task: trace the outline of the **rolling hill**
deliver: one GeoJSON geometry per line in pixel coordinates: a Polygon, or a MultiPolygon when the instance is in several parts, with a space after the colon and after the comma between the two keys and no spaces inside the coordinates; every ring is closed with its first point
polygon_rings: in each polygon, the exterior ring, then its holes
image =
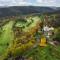
{"type": "Polygon", "coordinates": [[[41,13],[54,12],[58,10],[60,11],[60,8],[55,7],[57,8],[48,7],[44,7],[34,6],[14,6],[12,7],[0,7],[0,17],[12,16],[21,15],[34,13],[41,13]]]}

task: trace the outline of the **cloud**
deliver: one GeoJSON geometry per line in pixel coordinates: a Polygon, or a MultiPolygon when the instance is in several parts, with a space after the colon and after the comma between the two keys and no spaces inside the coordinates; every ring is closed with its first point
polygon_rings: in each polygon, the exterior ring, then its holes
{"type": "Polygon", "coordinates": [[[60,0],[0,0],[0,6],[27,6],[31,5],[36,6],[60,6],[60,0]]]}
{"type": "Polygon", "coordinates": [[[53,3],[57,0],[36,0],[38,4],[39,3],[53,3]]]}
{"type": "Polygon", "coordinates": [[[56,0],[36,0],[37,5],[36,3],[36,5],[41,6],[55,6],[56,4],[56,0]]]}
{"type": "Polygon", "coordinates": [[[0,6],[25,6],[32,5],[32,3],[27,1],[28,0],[0,0],[0,6]]]}
{"type": "Polygon", "coordinates": [[[15,0],[16,4],[16,5],[21,6],[25,6],[32,5],[32,3],[27,1],[28,0],[15,0]]]}

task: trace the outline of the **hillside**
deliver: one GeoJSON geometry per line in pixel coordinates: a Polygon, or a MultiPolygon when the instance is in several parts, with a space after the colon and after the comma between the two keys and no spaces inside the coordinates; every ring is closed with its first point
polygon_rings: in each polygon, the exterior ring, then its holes
{"type": "Polygon", "coordinates": [[[0,17],[12,16],[21,15],[34,13],[41,13],[39,14],[43,13],[52,12],[59,10],[60,10],[60,8],[55,7],[57,8],[55,9],[52,7],[53,8],[49,7],[45,7],[33,6],[14,6],[12,7],[4,7],[2,8],[1,6],[0,11],[0,17]]]}
{"type": "Polygon", "coordinates": [[[60,28],[60,23],[59,25],[60,19],[60,15],[58,14],[48,14],[50,15],[46,14],[48,15],[44,14],[45,15],[42,14],[40,15],[26,15],[25,18],[18,18],[14,19],[16,18],[12,19],[4,19],[3,22],[0,22],[4,24],[1,24],[0,29],[0,59],[3,60],[18,60],[16,59],[20,60],[22,59],[26,60],[24,59],[30,60],[28,59],[32,60],[30,59],[35,60],[60,60],[60,46],[59,48],[60,44],[60,43],[55,45],[51,45],[47,42],[46,46],[42,47],[44,46],[40,46],[41,36],[42,38],[43,33],[42,28],[43,30],[44,20],[46,16],[49,18],[47,18],[49,22],[48,24],[52,26],[54,26],[54,30],[55,28],[54,33],[55,31],[58,32],[51,37],[54,37],[54,40],[60,39],[60,32],[59,34],[60,28]],[[38,41],[39,39],[39,43],[38,41]]]}

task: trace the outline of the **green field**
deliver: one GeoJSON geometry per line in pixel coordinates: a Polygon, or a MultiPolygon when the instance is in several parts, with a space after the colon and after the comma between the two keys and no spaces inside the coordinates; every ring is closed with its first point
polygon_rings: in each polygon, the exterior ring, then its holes
{"type": "Polygon", "coordinates": [[[2,32],[0,36],[0,54],[4,53],[4,52],[8,46],[10,44],[8,43],[12,43],[10,42],[14,39],[13,30],[12,32],[12,27],[14,23],[15,22],[11,21],[7,23],[2,27],[1,33],[2,32]]]}
{"type": "MultiPolygon", "coordinates": [[[[7,52],[6,51],[11,43],[12,43],[13,40],[14,42],[14,34],[13,27],[15,23],[15,27],[21,27],[24,32],[26,32],[30,30],[30,28],[35,27],[37,22],[39,21],[42,22],[44,18],[44,16],[36,16],[27,18],[26,19],[27,22],[20,21],[19,19],[19,22],[17,18],[17,22],[14,20],[12,20],[3,25],[1,29],[0,30],[0,56],[5,55],[3,54],[7,52]]],[[[60,60],[60,46],[59,45],[57,46],[53,46],[49,44],[48,43],[46,47],[40,47],[38,44],[36,47],[32,47],[31,49],[25,51],[22,55],[26,57],[27,58],[33,57],[31,58],[34,60],[60,60]]],[[[36,41],[36,40],[35,39],[35,41],[36,41]]],[[[35,46],[35,45],[34,44],[34,46],[35,46]]],[[[12,48],[13,48],[13,47],[12,46],[12,48]]],[[[20,53],[20,55],[21,55],[21,54],[20,53]]]]}

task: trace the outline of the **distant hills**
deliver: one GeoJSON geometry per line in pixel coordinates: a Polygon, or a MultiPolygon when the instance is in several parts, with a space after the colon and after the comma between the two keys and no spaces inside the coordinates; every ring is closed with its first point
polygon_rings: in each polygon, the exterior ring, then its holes
{"type": "Polygon", "coordinates": [[[51,7],[53,8],[49,7],[45,7],[33,6],[15,6],[11,7],[2,7],[4,8],[0,7],[0,17],[12,16],[21,15],[29,14],[34,13],[42,13],[53,12],[57,11],[58,12],[59,11],[60,13],[60,8],[55,8],[51,7]]]}

